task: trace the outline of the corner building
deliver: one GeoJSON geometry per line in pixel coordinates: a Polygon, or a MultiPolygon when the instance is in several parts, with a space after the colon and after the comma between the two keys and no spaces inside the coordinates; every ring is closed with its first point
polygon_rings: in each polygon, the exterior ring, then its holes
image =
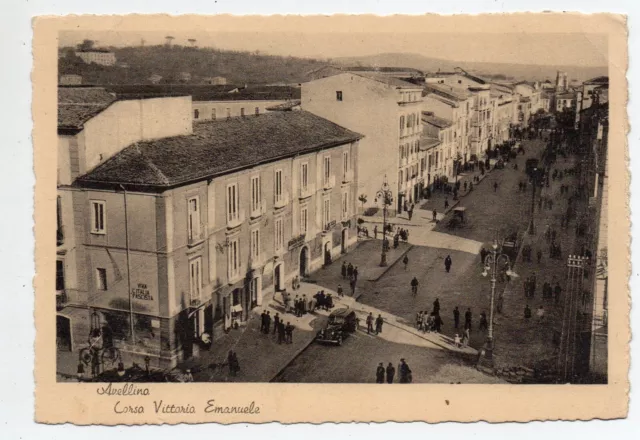
{"type": "Polygon", "coordinates": [[[354,245],[357,239],[355,219],[358,143],[363,136],[307,112],[274,112],[274,113],[227,120],[196,123],[191,134],[133,143],[76,180],[80,199],[76,208],[84,218],[84,230],[78,235],[85,246],[86,270],[80,276],[88,280],[88,307],[99,312],[102,323],[112,331],[117,346],[130,354],[150,357],[152,366],[169,367],[197,353],[197,341],[205,331],[215,338],[223,332],[243,325],[252,308],[261,305],[266,295],[285,288],[293,277],[307,275],[354,245]],[[133,319],[133,334],[128,330],[133,319]]]}

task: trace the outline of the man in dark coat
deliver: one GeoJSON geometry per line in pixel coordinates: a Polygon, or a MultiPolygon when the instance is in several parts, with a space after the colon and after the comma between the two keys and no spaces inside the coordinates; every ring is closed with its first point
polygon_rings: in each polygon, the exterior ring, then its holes
{"type": "Polygon", "coordinates": [[[278,330],[279,330],[278,327],[281,321],[278,313],[276,313],[274,317],[274,323],[273,334],[275,335],[278,330]]]}
{"type": "Polygon", "coordinates": [[[395,373],[395,369],[390,361],[388,365],[386,368],[386,376],[387,382],[388,384],[392,384],[394,379],[395,373]]]}
{"type": "Polygon", "coordinates": [[[436,222],[437,220],[437,213],[436,209],[433,209],[432,216],[433,222],[436,222]]]}
{"type": "Polygon", "coordinates": [[[376,383],[380,384],[384,383],[385,375],[385,369],[382,362],[378,365],[376,372],[376,383]]]}
{"type": "Polygon", "coordinates": [[[292,343],[292,335],[294,328],[294,326],[289,323],[291,322],[287,322],[285,329],[286,342],[290,344],[292,343]]]}
{"type": "Polygon", "coordinates": [[[454,317],[454,326],[457,330],[459,326],[460,313],[457,305],[454,309],[453,313],[454,317]]]}
{"type": "Polygon", "coordinates": [[[285,340],[285,326],[283,321],[278,321],[277,325],[278,340],[278,344],[282,344],[285,340]]]}
{"type": "Polygon", "coordinates": [[[266,313],[263,309],[263,311],[261,314],[261,325],[260,330],[263,334],[265,332],[266,326],[266,313]]]}
{"type": "Polygon", "coordinates": [[[269,334],[270,332],[271,318],[270,313],[271,312],[267,311],[265,327],[265,333],[269,334]]]}
{"type": "Polygon", "coordinates": [[[353,274],[354,267],[353,266],[350,262],[347,267],[347,274],[350,280],[352,278],[353,274]]]}
{"type": "Polygon", "coordinates": [[[411,383],[412,379],[411,375],[411,371],[408,365],[405,361],[405,359],[401,359],[401,364],[400,362],[399,369],[400,383],[411,383]]]}
{"type": "Polygon", "coordinates": [[[452,260],[450,256],[451,255],[447,255],[447,256],[444,261],[446,272],[449,273],[452,264],[452,260]]]}
{"type": "Polygon", "coordinates": [[[465,330],[467,329],[471,329],[472,325],[472,313],[469,307],[465,313],[465,330]]]}
{"type": "Polygon", "coordinates": [[[354,281],[356,281],[357,283],[358,275],[358,270],[357,265],[353,270],[353,277],[354,281]]]}
{"type": "Polygon", "coordinates": [[[439,315],[440,307],[439,299],[437,297],[433,303],[433,314],[435,315],[439,315]]]}
{"type": "Polygon", "coordinates": [[[378,334],[382,333],[382,329],[384,321],[380,314],[379,314],[375,321],[375,323],[376,331],[375,329],[376,334],[378,334]]]}
{"type": "Polygon", "coordinates": [[[341,268],[341,274],[343,279],[346,279],[347,275],[347,266],[345,261],[343,261],[341,268]]]}
{"type": "Polygon", "coordinates": [[[367,327],[367,333],[369,334],[374,331],[373,326],[374,319],[372,313],[370,312],[366,319],[367,327]]]}
{"type": "Polygon", "coordinates": [[[435,314],[434,321],[434,328],[437,333],[440,333],[442,328],[443,322],[439,314],[435,314]]]}

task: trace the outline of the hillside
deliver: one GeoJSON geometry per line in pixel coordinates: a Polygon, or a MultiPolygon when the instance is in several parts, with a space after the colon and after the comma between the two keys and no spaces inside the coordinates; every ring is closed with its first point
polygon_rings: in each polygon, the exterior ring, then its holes
{"type": "Polygon", "coordinates": [[[149,83],[149,77],[154,74],[162,76],[162,83],[181,83],[180,72],[188,72],[191,76],[190,83],[201,83],[203,78],[218,76],[226,77],[229,84],[295,84],[304,81],[306,73],[323,66],[323,62],[313,59],[264,55],[257,53],[226,51],[209,48],[186,47],[174,45],[170,47],[164,46],[156,46],[111,48],[115,53],[118,62],[118,66],[109,66],[87,65],[74,55],[71,48],[61,48],[62,55],[59,59],[59,74],[73,73],[82,75],[84,84],[142,84],[149,83]]]}
{"type": "Polygon", "coordinates": [[[497,63],[483,63],[445,60],[411,53],[385,53],[369,56],[334,58],[334,62],[350,66],[354,65],[371,66],[410,67],[429,72],[435,72],[439,70],[450,71],[456,66],[479,75],[500,74],[520,80],[536,80],[555,79],[557,71],[560,70],[568,73],[570,79],[576,79],[581,82],[594,77],[608,74],[606,66],[600,67],[558,66],[497,63]]]}

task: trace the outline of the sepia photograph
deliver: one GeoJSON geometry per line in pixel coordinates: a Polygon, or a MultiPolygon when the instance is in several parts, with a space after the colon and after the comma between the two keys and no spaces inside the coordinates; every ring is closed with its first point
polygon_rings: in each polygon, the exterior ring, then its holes
{"type": "MultiPolygon", "coordinates": [[[[60,26],[47,50],[57,115],[57,138],[48,137],[56,177],[46,183],[55,196],[55,256],[46,254],[51,276],[41,294],[55,297],[46,313],[54,326],[44,337],[50,359],[43,374],[55,377],[55,385],[89,386],[93,396],[148,396],[154,383],[199,384],[201,390],[217,390],[220,384],[266,384],[273,390],[290,390],[286,384],[384,384],[374,392],[413,393],[416,385],[498,385],[540,390],[536,386],[624,386],[619,373],[612,383],[611,369],[627,373],[626,341],[618,340],[616,362],[610,355],[609,302],[620,317],[628,320],[626,289],[609,289],[610,218],[619,237],[619,270],[625,274],[628,219],[624,201],[610,206],[609,90],[626,92],[626,82],[614,83],[624,71],[611,72],[611,31],[558,32],[534,27],[511,32],[436,30],[376,31],[374,26],[352,32],[290,26],[283,29],[243,26],[233,31],[211,26],[170,26],[164,26],[60,26]]],[[[203,412],[252,414],[261,403],[251,399],[231,407],[207,401],[203,412]]],[[[200,404],[155,401],[155,413],[200,413],[200,404]]],[[[620,114],[614,127],[620,139],[612,151],[616,161],[627,155],[620,114]]],[[[115,415],[139,412],[124,399],[107,407],[115,415]]],[[[613,174],[619,197],[625,198],[626,174],[613,174]]],[[[40,215],[53,222],[53,209],[40,215]]]]}

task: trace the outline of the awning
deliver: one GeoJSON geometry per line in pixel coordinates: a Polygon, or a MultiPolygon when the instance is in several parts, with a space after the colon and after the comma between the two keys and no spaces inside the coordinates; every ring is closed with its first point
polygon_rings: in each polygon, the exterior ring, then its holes
{"type": "Polygon", "coordinates": [[[235,313],[238,312],[242,312],[243,309],[241,305],[239,304],[235,305],[234,304],[231,308],[231,312],[235,313]]]}

